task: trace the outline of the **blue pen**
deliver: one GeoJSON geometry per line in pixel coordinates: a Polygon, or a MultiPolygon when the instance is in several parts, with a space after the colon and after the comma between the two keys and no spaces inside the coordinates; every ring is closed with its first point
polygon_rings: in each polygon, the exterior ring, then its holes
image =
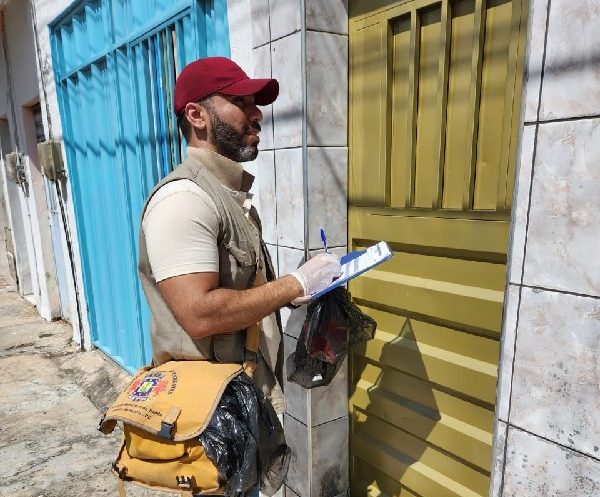
{"type": "Polygon", "coordinates": [[[325,252],[326,253],[328,253],[327,241],[326,234],[324,228],[321,228],[320,232],[321,236],[321,238],[325,252]]]}

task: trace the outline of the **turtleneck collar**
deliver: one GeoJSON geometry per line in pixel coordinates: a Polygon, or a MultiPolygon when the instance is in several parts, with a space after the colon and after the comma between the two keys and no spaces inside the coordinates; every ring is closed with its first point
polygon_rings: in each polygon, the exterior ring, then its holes
{"type": "Polygon", "coordinates": [[[243,169],[242,165],[210,150],[193,147],[187,147],[187,154],[189,158],[199,162],[222,184],[231,190],[237,191],[248,192],[253,184],[254,176],[243,169]]]}

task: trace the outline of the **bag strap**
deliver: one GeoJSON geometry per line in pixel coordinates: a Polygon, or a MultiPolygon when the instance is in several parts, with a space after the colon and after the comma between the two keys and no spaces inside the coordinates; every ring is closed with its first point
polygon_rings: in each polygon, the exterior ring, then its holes
{"type": "MultiPolygon", "coordinates": [[[[258,322],[248,327],[246,331],[245,350],[245,354],[243,366],[244,372],[250,377],[252,377],[256,368],[258,355],[260,335],[262,328],[261,321],[258,322]]],[[[266,283],[266,280],[263,273],[262,259],[260,256],[257,261],[257,268],[252,288],[260,286],[266,283]]]]}
{"type": "Polygon", "coordinates": [[[123,480],[119,477],[117,475],[117,484],[119,495],[119,497],[126,497],[126,493],[125,486],[123,480]]]}

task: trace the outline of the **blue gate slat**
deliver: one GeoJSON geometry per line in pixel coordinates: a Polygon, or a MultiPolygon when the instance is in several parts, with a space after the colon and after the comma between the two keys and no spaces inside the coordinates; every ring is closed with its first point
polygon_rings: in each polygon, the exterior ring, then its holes
{"type": "Polygon", "coordinates": [[[144,201],[144,195],[142,191],[140,179],[141,166],[137,158],[135,136],[132,129],[132,117],[134,113],[134,93],[131,80],[129,66],[129,56],[123,48],[115,53],[113,58],[115,79],[111,82],[117,99],[114,106],[116,117],[115,121],[119,124],[119,137],[116,141],[121,156],[116,160],[120,163],[121,172],[123,179],[122,186],[124,201],[128,205],[127,236],[130,250],[123,255],[129,255],[129,264],[133,267],[133,271],[129,271],[126,275],[129,279],[127,286],[132,290],[131,300],[135,307],[132,326],[137,332],[130,337],[131,345],[131,356],[128,364],[144,364],[148,362],[151,356],[151,349],[148,334],[142,331],[148,329],[149,315],[140,283],[135,269],[137,264],[137,250],[139,239],[139,222],[144,201]]]}
{"type": "Polygon", "coordinates": [[[183,32],[183,19],[179,19],[175,24],[175,34],[176,44],[178,52],[178,56],[176,58],[176,75],[179,75],[182,69],[185,65],[186,56],[185,51],[185,44],[183,32]]]}
{"type": "Polygon", "coordinates": [[[85,23],[85,10],[81,10],[77,15],[73,17],[73,51],[75,55],[75,64],[78,65],[89,59],[90,53],[87,31],[85,23]]]}
{"type": "Polygon", "coordinates": [[[80,197],[79,218],[81,222],[85,243],[85,255],[88,264],[87,287],[87,300],[94,305],[88,309],[93,342],[97,344],[102,338],[102,318],[105,314],[106,300],[98,298],[105,286],[102,280],[103,275],[100,269],[103,247],[97,247],[98,230],[102,230],[102,225],[95,229],[95,213],[98,203],[96,199],[97,195],[97,185],[98,179],[90,174],[96,162],[95,155],[95,147],[90,142],[93,138],[88,115],[94,115],[94,102],[90,94],[89,74],[82,71],[79,76],[77,88],[79,99],[77,108],[73,109],[76,116],[77,149],[82,148],[85,153],[77,156],[76,168],[82,193],[80,197]],[[98,257],[90,250],[95,246],[98,257]]]}
{"type": "Polygon", "coordinates": [[[52,50],[70,179],[75,210],[88,315],[93,343],[129,370],[133,371],[150,360],[149,312],[136,271],[139,222],[144,200],[152,187],[180,161],[181,145],[173,111],[172,93],[176,75],[181,67],[199,56],[208,54],[207,37],[224,36],[224,40],[212,44],[212,52],[229,53],[225,18],[215,26],[216,16],[225,16],[222,0],[217,0],[211,15],[204,17],[203,2],[195,0],[81,0],[73,4],[50,24],[52,50]],[[202,23],[204,32],[198,32],[202,23]]]}
{"type": "Polygon", "coordinates": [[[102,112],[102,90],[98,75],[98,67],[94,64],[91,70],[85,86],[92,113],[88,119],[86,128],[88,155],[89,160],[85,172],[87,179],[86,183],[91,185],[91,193],[90,202],[86,201],[84,206],[92,231],[94,253],[89,254],[97,261],[94,287],[92,297],[95,302],[99,303],[96,318],[98,329],[98,342],[110,351],[115,359],[119,360],[117,337],[111,330],[115,330],[116,317],[115,313],[116,297],[113,291],[111,259],[117,254],[111,244],[114,235],[111,231],[111,224],[116,221],[111,211],[112,205],[108,204],[105,199],[106,191],[109,187],[106,181],[106,165],[103,161],[101,147],[102,134],[104,130],[102,112]]]}
{"type": "Polygon", "coordinates": [[[155,175],[156,151],[154,145],[151,141],[153,132],[153,126],[149,120],[152,102],[151,104],[152,95],[150,87],[150,69],[148,66],[148,53],[147,44],[143,43],[134,48],[136,73],[142,76],[136,80],[138,90],[136,102],[138,122],[137,135],[137,142],[140,153],[141,164],[143,165],[144,194],[148,194],[159,178],[155,175]]]}
{"type": "Polygon", "coordinates": [[[161,149],[159,129],[159,115],[157,97],[157,79],[158,77],[156,69],[156,47],[154,41],[154,37],[151,37],[142,43],[147,44],[148,49],[146,61],[149,73],[149,91],[150,93],[146,108],[148,116],[149,127],[148,132],[148,143],[153,149],[155,161],[153,163],[153,175],[151,187],[159,181],[163,177],[161,159],[161,149]]]}
{"type": "Polygon", "coordinates": [[[213,30],[214,34],[213,38],[214,42],[214,52],[209,55],[220,55],[230,57],[230,51],[228,34],[227,15],[227,0],[213,0],[213,21],[208,24],[215,27],[213,30]]]}
{"type": "MultiPolygon", "coordinates": [[[[173,46],[175,34],[176,33],[172,25],[165,33],[165,42],[167,54],[166,59],[167,64],[166,93],[167,96],[173,96],[175,77],[175,67],[176,51],[173,46]]],[[[173,98],[168,98],[168,110],[167,108],[169,140],[171,153],[171,164],[177,164],[181,163],[180,144],[179,136],[174,109],[173,98]]]]}
{"type": "Polygon", "coordinates": [[[184,51],[185,57],[183,66],[188,64],[197,58],[198,49],[200,49],[200,53],[206,53],[205,50],[201,50],[205,47],[196,44],[196,37],[192,19],[188,16],[183,19],[183,30],[182,28],[184,47],[184,51]]]}
{"type": "Polygon", "coordinates": [[[102,331],[104,343],[109,344],[113,352],[113,357],[120,363],[124,363],[123,351],[127,348],[126,339],[128,325],[127,320],[127,290],[123,284],[122,278],[126,271],[131,272],[131,268],[126,268],[123,262],[127,259],[121,254],[127,247],[123,245],[122,227],[127,221],[124,207],[118,196],[122,181],[115,166],[114,139],[111,135],[113,127],[103,125],[103,123],[114,122],[109,110],[109,103],[107,72],[107,66],[103,63],[92,65],[93,94],[95,99],[96,120],[99,168],[98,199],[102,209],[104,239],[98,241],[98,245],[104,244],[105,250],[102,256],[104,268],[106,287],[99,298],[108,299],[110,310],[104,322],[105,327],[102,331]]]}
{"type": "Polygon", "coordinates": [[[110,14],[112,21],[112,33],[111,42],[116,43],[117,41],[125,38],[127,34],[131,29],[128,25],[128,20],[126,4],[126,0],[111,0],[110,5],[111,5],[110,14]]]}
{"type": "Polygon", "coordinates": [[[86,22],[85,31],[86,31],[91,54],[100,53],[108,43],[105,31],[106,24],[103,21],[103,3],[98,0],[94,0],[85,6],[85,12],[86,22]]]}
{"type": "Polygon", "coordinates": [[[60,27],[60,39],[58,40],[60,44],[59,52],[61,56],[59,59],[60,61],[59,70],[61,74],[65,74],[68,70],[68,63],[74,61],[75,57],[73,53],[73,27],[71,22],[60,27]]]}
{"type": "Polygon", "coordinates": [[[158,114],[156,121],[157,125],[157,137],[160,150],[161,168],[161,177],[165,176],[172,170],[170,149],[168,141],[167,106],[167,101],[168,97],[166,94],[165,82],[168,77],[165,70],[166,64],[164,60],[164,45],[162,42],[162,33],[158,33],[153,39],[155,49],[156,91],[156,103],[158,114]]]}
{"type": "MultiPolygon", "coordinates": [[[[107,134],[106,138],[110,171],[110,176],[113,198],[109,199],[118,207],[115,215],[120,217],[116,227],[116,240],[118,257],[112,257],[115,264],[115,275],[119,280],[115,286],[117,290],[117,307],[119,355],[123,365],[139,363],[144,360],[144,351],[138,338],[143,332],[139,317],[139,308],[137,300],[136,247],[129,228],[132,224],[131,209],[128,197],[128,180],[118,137],[122,128],[118,125],[106,127],[107,134]]],[[[116,75],[116,68],[114,64],[114,55],[107,59],[106,75],[103,82],[105,90],[106,122],[119,123],[118,102],[118,96],[115,79],[116,75]]]]}
{"type": "MultiPolygon", "coordinates": [[[[80,98],[80,89],[79,80],[75,78],[68,78],[62,86],[64,92],[59,101],[64,114],[67,118],[63,120],[66,151],[69,162],[72,166],[69,170],[70,183],[78,221],[76,225],[80,247],[84,252],[91,242],[86,231],[85,218],[77,207],[83,205],[84,190],[85,184],[82,184],[81,175],[87,161],[87,150],[81,137],[81,133],[83,129],[80,117],[80,112],[83,107],[83,103],[80,98]],[[76,129],[79,135],[76,139],[76,129]]],[[[81,261],[83,272],[83,281],[86,295],[93,296],[93,259],[88,257],[82,257],[81,261]]],[[[87,305],[92,341],[97,340],[97,326],[95,326],[94,317],[96,313],[95,299],[87,298],[87,305]]]]}

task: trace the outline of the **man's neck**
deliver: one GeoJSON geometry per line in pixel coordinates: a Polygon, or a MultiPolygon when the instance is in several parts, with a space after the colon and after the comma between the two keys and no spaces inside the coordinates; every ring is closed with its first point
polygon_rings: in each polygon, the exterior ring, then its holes
{"type": "Polygon", "coordinates": [[[187,142],[188,147],[198,148],[208,150],[222,155],[217,148],[215,144],[208,141],[199,139],[195,134],[187,142]]]}

